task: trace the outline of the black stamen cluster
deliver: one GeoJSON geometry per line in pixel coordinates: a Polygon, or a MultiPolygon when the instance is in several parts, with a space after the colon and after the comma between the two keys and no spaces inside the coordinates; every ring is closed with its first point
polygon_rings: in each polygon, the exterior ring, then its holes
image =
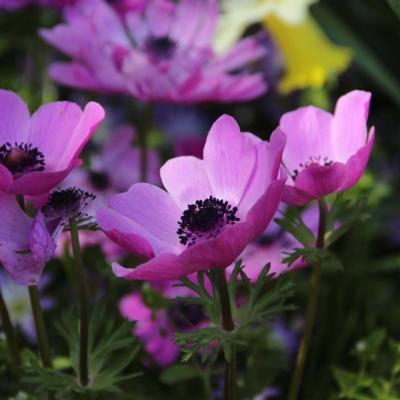
{"type": "Polygon", "coordinates": [[[167,36],[163,36],[161,37],[152,37],[147,40],[146,45],[146,51],[153,57],[157,59],[168,59],[172,57],[174,52],[176,48],[176,42],[167,36]]]}
{"type": "Polygon", "coordinates": [[[178,221],[179,228],[177,232],[181,244],[190,246],[195,244],[199,238],[209,239],[217,236],[225,225],[231,225],[240,220],[236,215],[238,210],[237,207],[233,207],[226,201],[221,200],[211,196],[204,200],[198,200],[193,204],[188,205],[188,207],[183,213],[179,222],[178,221]]]}
{"type": "Polygon", "coordinates": [[[88,205],[89,201],[94,200],[96,196],[94,194],[87,192],[75,187],[64,189],[52,192],[49,197],[48,201],[42,209],[42,212],[45,217],[49,219],[59,218],[63,219],[67,218],[78,217],[82,215],[82,210],[88,205]]]}
{"type": "Polygon", "coordinates": [[[45,162],[43,153],[39,151],[37,147],[33,147],[32,144],[20,143],[15,142],[13,146],[8,142],[0,146],[0,163],[2,164],[15,176],[31,172],[40,171],[44,171],[45,162]]]}

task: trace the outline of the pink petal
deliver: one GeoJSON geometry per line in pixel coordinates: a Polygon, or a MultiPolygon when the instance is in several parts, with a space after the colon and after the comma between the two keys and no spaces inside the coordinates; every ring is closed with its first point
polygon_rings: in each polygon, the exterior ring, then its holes
{"type": "Polygon", "coordinates": [[[254,144],[250,138],[241,132],[239,126],[233,118],[227,115],[223,115],[213,124],[208,135],[204,150],[204,160],[207,173],[215,197],[228,201],[232,205],[238,205],[242,198],[249,182],[252,178],[256,164],[256,149],[254,144]]]}
{"type": "Polygon", "coordinates": [[[205,169],[204,161],[190,156],[186,156],[184,157],[178,157],[170,160],[164,164],[160,171],[162,181],[164,186],[168,192],[181,209],[185,210],[189,204],[193,204],[197,200],[201,200],[207,198],[213,194],[205,169]]]}
{"type": "Polygon", "coordinates": [[[46,193],[62,182],[72,169],[82,164],[81,160],[73,160],[65,169],[60,171],[54,172],[35,172],[29,173],[15,180],[8,189],[8,192],[33,196],[41,195],[46,193]]]}
{"type": "Polygon", "coordinates": [[[359,90],[355,90],[339,98],[336,106],[334,118],[332,123],[333,135],[334,140],[332,144],[334,147],[335,157],[335,161],[339,161],[344,163],[362,147],[367,143],[367,122],[371,96],[371,93],[359,90]]]}
{"type": "Polygon", "coordinates": [[[331,133],[332,115],[329,113],[313,106],[309,106],[284,114],[281,119],[279,127],[282,132],[286,134],[287,141],[283,156],[283,162],[291,176],[295,170],[301,170],[300,164],[305,164],[310,161],[310,157],[320,157],[322,161],[326,156],[329,161],[334,161],[334,156],[331,133]]]}
{"type": "Polygon", "coordinates": [[[13,177],[9,170],[1,164],[0,165],[0,192],[7,193],[9,192],[13,181],[13,177]]]}
{"type": "Polygon", "coordinates": [[[26,141],[29,129],[29,122],[30,118],[29,111],[24,101],[16,94],[10,91],[0,89],[0,113],[1,117],[0,122],[0,146],[8,142],[12,144],[22,142],[26,143],[26,141]]]}

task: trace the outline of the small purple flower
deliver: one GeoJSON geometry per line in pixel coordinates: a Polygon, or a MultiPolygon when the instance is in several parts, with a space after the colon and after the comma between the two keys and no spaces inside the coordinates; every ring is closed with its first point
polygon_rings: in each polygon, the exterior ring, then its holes
{"type": "Polygon", "coordinates": [[[131,321],[137,321],[132,332],[137,336],[144,346],[147,352],[158,365],[162,367],[166,367],[176,361],[179,355],[179,347],[174,340],[174,332],[180,332],[189,331],[206,324],[206,318],[201,306],[196,304],[187,304],[174,298],[177,296],[193,296],[193,292],[189,289],[175,286],[179,282],[172,282],[166,285],[159,281],[155,286],[160,294],[171,301],[167,307],[152,310],[150,306],[145,303],[139,293],[133,293],[126,296],[120,301],[119,308],[123,317],[131,321]]]}
{"type": "Polygon", "coordinates": [[[249,243],[261,235],[277,210],[284,185],[285,179],[278,179],[282,153],[285,141],[284,135],[277,131],[272,134],[270,142],[264,141],[249,133],[243,133],[233,118],[225,115],[219,118],[212,126],[205,145],[203,160],[193,157],[178,157],[167,162],[161,169],[161,177],[167,192],[148,184],[135,184],[126,192],[112,197],[109,202],[110,207],[99,209],[96,220],[108,236],[130,252],[150,260],[133,269],[128,269],[113,263],[114,274],[125,279],[156,280],[176,279],[194,272],[214,268],[227,268],[249,243]]]}
{"type": "Polygon", "coordinates": [[[366,167],[372,148],[374,140],[374,127],[368,134],[367,123],[371,93],[362,91],[353,91],[339,98],[334,115],[313,106],[304,107],[292,112],[286,113],[281,119],[279,129],[287,135],[287,143],[283,155],[283,163],[290,177],[285,188],[283,200],[291,205],[303,205],[313,199],[317,199],[332,193],[344,191],[356,184],[361,177],[366,167]]]}
{"type": "Polygon", "coordinates": [[[45,206],[38,210],[33,219],[23,211],[13,195],[6,194],[0,195],[0,208],[3,214],[0,229],[0,262],[6,271],[14,280],[17,284],[29,286],[38,284],[44,268],[55,252],[57,242],[62,232],[64,226],[70,217],[79,217],[83,208],[85,208],[92,195],[74,187],[51,193],[45,206]]]}
{"type": "Polygon", "coordinates": [[[0,192],[21,194],[33,196],[44,194],[57,185],[68,175],[70,171],[82,162],[77,158],[86,143],[94,133],[98,125],[104,117],[104,110],[99,104],[92,102],[87,104],[83,112],[77,104],[69,102],[54,102],[41,106],[30,118],[27,106],[19,96],[12,92],[0,89],[0,113],[2,117],[0,121],[0,192]]]}
{"type": "Polygon", "coordinates": [[[162,101],[178,103],[196,103],[210,101],[224,102],[243,101],[256,98],[266,92],[266,86],[261,73],[253,73],[245,69],[249,64],[262,58],[265,54],[265,50],[256,37],[247,37],[222,56],[214,54],[212,43],[218,16],[218,8],[216,0],[154,0],[120,15],[113,7],[102,0],[86,0],[66,8],[65,22],[52,29],[41,29],[41,35],[45,40],[73,59],[70,63],[54,63],[50,69],[50,76],[60,83],[78,88],[113,93],[126,93],[145,101],[162,101]]]}

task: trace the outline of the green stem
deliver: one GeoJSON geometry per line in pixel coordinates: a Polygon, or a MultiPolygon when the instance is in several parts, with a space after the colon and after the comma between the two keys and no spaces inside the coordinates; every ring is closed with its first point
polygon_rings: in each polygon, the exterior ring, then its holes
{"type": "Polygon", "coordinates": [[[42,361],[43,367],[48,368],[52,368],[52,361],[51,359],[49,343],[45,326],[44,321],[42,309],[40,302],[40,298],[39,291],[37,286],[29,286],[29,294],[32,311],[33,313],[35,326],[38,340],[39,350],[40,356],[42,361]]]}
{"type": "MultiPolygon", "coordinates": [[[[306,314],[305,327],[303,335],[297,355],[295,370],[292,379],[289,392],[288,400],[295,400],[298,398],[304,373],[305,365],[311,341],[316,315],[320,281],[320,266],[314,264],[311,279],[309,296],[306,314]]],[[[323,249],[325,246],[325,237],[327,218],[327,206],[323,198],[318,200],[319,210],[319,221],[317,241],[315,247],[323,249]]]]}
{"type": "Polygon", "coordinates": [[[18,343],[13,326],[12,325],[7,306],[0,291],[0,312],[1,324],[3,328],[5,335],[8,348],[10,355],[11,361],[11,365],[14,372],[18,377],[19,375],[21,362],[19,348],[18,343]]]}
{"type": "Polygon", "coordinates": [[[88,350],[88,336],[89,314],[87,296],[87,290],[80,245],[78,228],[75,219],[71,218],[69,221],[70,226],[72,246],[74,258],[74,262],[73,263],[75,271],[75,276],[78,281],[79,295],[80,319],[80,352],[79,375],[79,379],[82,386],[87,386],[89,382],[88,350]]]}
{"type": "Polygon", "coordinates": [[[146,104],[144,110],[142,119],[142,123],[138,133],[138,142],[140,149],[140,178],[142,182],[146,182],[148,178],[148,174],[149,144],[149,134],[151,126],[153,110],[153,106],[150,104],[146,104]]]}
{"type": "MultiPolygon", "coordinates": [[[[222,326],[225,331],[233,331],[235,327],[233,319],[230,299],[228,287],[225,272],[223,269],[216,269],[216,275],[217,287],[221,306],[222,320],[222,326]]],[[[231,352],[229,359],[225,361],[224,384],[224,400],[233,400],[235,397],[236,369],[236,350],[235,345],[232,345],[231,352]]]]}

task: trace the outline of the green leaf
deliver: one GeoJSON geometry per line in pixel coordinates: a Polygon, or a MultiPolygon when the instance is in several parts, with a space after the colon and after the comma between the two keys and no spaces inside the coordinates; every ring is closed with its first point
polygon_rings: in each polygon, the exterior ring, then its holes
{"type": "Polygon", "coordinates": [[[311,248],[296,248],[293,252],[289,253],[287,257],[282,261],[290,266],[297,260],[300,259],[306,259],[310,264],[314,265],[318,265],[321,269],[333,271],[343,271],[343,265],[341,261],[336,257],[334,253],[327,249],[311,248]]]}
{"type": "Polygon", "coordinates": [[[386,333],[385,329],[379,329],[371,334],[370,336],[363,340],[359,341],[356,345],[355,349],[353,350],[353,354],[355,355],[365,363],[369,361],[373,361],[376,359],[379,352],[386,338],[386,333]]]}
{"type": "Polygon", "coordinates": [[[392,73],[386,67],[374,53],[368,45],[364,43],[362,38],[358,37],[356,33],[339,16],[334,14],[329,8],[322,4],[318,4],[313,9],[313,13],[321,25],[336,42],[352,49],[354,61],[369,77],[372,80],[400,107],[400,83],[392,73]]]}
{"type": "Polygon", "coordinates": [[[192,366],[184,364],[178,364],[180,365],[175,365],[164,370],[160,377],[161,382],[166,384],[171,385],[179,383],[196,378],[201,376],[199,370],[192,366]]]}
{"type": "Polygon", "coordinates": [[[387,1],[393,10],[400,19],[400,0],[387,0],[387,1]]]}

